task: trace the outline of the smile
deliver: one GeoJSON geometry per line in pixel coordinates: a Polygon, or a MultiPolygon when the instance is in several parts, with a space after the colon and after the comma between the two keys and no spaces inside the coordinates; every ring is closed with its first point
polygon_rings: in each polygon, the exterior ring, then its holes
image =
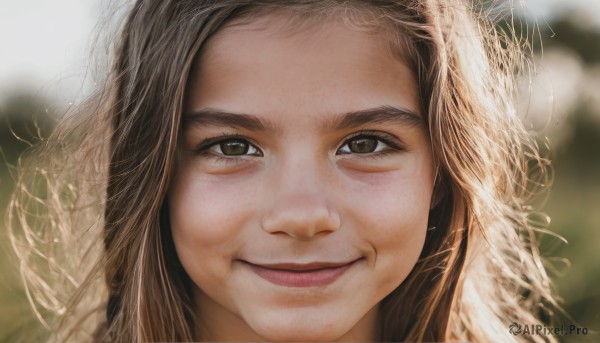
{"type": "Polygon", "coordinates": [[[348,263],[335,263],[319,262],[304,264],[285,263],[277,264],[255,264],[245,261],[240,261],[248,266],[258,276],[274,284],[289,287],[316,287],[328,285],[332,283],[345,273],[345,272],[359,260],[355,260],[348,263]]]}

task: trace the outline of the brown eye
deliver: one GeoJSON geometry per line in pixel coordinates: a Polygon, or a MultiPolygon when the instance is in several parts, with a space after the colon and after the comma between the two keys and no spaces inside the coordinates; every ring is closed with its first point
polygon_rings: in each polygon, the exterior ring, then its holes
{"type": "Polygon", "coordinates": [[[250,146],[248,143],[240,140],[229,140],[219,144],[220,149],[223,155],[228,156],[238,156],[247,154],[249,150],[250,146]]]}
{"type": "Polygon", "coordinates": [[[343,154],[367,154],[381,151],[389,148],[388,144],[384,143],[380,138],[373,136],[362,135],[350,139],[346,141],[344,145],[338,150],[338,153],[343,154]]]}
{"type": "Polygon", "coordinates": [[[355,139],[349,142],[349,147],[351,152],[356,153],[369,153],[374,152],[378,145],[378,143],[377,139],[371,138],[358,138],[360,139],[355,139]]]}
{"type": "Polygon", "coordinates": [[[227,157],[256,156],[262,156],[262,152],[256,147],[245,139],[238,138],[220,139],[210,139],[202,143],[197,150],[197,153],[201,155],[211,155],[227,157]]]}

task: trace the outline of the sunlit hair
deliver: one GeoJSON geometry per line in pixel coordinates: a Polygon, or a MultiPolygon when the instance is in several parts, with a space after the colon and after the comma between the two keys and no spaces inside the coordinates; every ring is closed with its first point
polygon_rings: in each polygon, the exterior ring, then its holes
{"type": "MultiPolygon", "coordinates": [[[[187,341],[203,337],[193,337],[196,323],[191,292],[192,283],[177,258],[171,237],[165,198],[174,171],[188,78],[199,53],[209,37],[225,25],[246,23],[261,17],[286,16],[290,31],[337,17],[355,29],[382,36],[389,44],[390,52],[412,69],[418,81],[422,111],[426,118],[436,169],[435,204],[430,213],[430,227],[420,259],[405,281],[381,302],[380,341],[436,341],[511,342],[526,338],[509,334],[509,323],[540,324],[548,322],[556,305],[537,245],[536,230],[545,228],[534,220],[530,201],[548,183],[547,163],[539,154],[535,141],[523,127],[515,109],[515,75],[524,69],[527,53],[512,31],[499,31],[487,12],[491,8],[485,3],[455,0],[354,1],[350,0],[299,0],[139,1],[134,4],[116,43],[113,66],[104,87],[69,116],[29,160],[24,161],[9,215],[12,243],[19,256],[28,295],[40,320],[52,329],[51,341],[187,341]]],[[[553,337],[529,336],[531,340],[554,341],[553,337]]]]}

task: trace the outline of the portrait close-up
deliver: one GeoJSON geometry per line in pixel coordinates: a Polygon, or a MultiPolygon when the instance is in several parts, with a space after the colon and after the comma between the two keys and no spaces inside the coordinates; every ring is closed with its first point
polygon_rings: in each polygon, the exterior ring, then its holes
{"type": "Polygon", "coordinates": [[[600,339],[600,1],[577,0],[0,0],[0,303],[0,342],[505,342],[594,343],[600,339]]]}

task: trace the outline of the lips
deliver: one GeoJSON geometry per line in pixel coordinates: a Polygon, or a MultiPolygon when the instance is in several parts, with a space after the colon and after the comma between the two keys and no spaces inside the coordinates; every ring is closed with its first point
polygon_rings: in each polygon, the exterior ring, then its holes
{"type": "Polygon", "coordinates": [[[258,276],[274,284],[289,287],[316,287],[329,285],[335,281],[354,265],[357,260],[341,263],[333,262],[316,262],[304,264],[290,263],[264,264],[254,264],[246,261],[242,261],[258,276]]]}

